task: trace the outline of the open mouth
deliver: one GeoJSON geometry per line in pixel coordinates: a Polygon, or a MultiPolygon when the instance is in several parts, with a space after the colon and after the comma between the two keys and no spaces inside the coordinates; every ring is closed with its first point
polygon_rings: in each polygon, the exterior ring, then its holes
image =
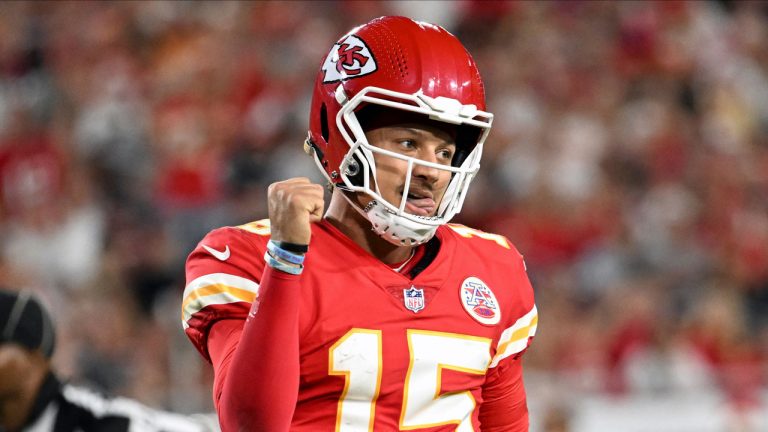
{"type": "Polygon", "coordinates": [[[430,216],[435,212],[436,204],[431,193],[427,191],[409,191],[406,200],[405,210],[409,213],[420,216],[430,216]]]}

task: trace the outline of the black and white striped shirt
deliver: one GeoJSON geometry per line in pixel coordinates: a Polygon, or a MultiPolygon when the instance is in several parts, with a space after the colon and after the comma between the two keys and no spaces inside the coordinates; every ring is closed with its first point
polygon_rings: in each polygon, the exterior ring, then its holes
{"type": "Polygon", "coordinates": [[[42,386],[23,432],[211,432],[219,430],[215,417],[199,415],[188,416],[156,410],[129,399],[117,397],[109,398],[88,389],[60,382],[53,374],[49,374],[42,386]]]}

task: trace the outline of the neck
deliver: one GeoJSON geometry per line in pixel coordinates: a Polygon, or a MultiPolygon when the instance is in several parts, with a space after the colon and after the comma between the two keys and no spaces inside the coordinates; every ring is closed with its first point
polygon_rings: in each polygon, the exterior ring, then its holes
{"type": "MultiPolygon", "coordinates": [[[[345,235],[369,253],[386,264],[392,264],[402,262],[410,256],[414,247],[406,246],[397,246],[387,241],[374,232],[371,228],[371,223],[355,209],[348,202],[342,195],[342,190],[334,189],[328,209],[325,215],[325,219],[345,235]]],[[[354,195],[351,199],[359,204],[358,198],[354,195]]]]}

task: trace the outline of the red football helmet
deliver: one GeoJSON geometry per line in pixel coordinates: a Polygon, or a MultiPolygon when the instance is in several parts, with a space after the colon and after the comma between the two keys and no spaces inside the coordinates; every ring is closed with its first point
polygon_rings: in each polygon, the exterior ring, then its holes
{"type": "Polygon", "coordinates": [[[458,40],[441,27],[403,17],[381,17],[354,29],[339,40],[324,59],[316,80],[312,103],[307,149],[313,151],[316,161],[331,183],[346,190],[367,193],[374,201],[363,209],[353,205],[372,222],[375,231],[393,243],[409,245],[422,243],[430,239],[438,226],[446,222],[460,210],[470,182],[478,170],[483,143],[490,129],[493,116],[485,111],[484,87],[474,60],[458,40]],[[366,107],[374,105],[388,109],[400,110],[422,115],[426,119],[448,123],[472,132],[459,134],[465,142],[457,142],[457,152],[451,167],[433,164],[369,145],[357,114],[366,107]],[[451,171],[452,178],[435,215],[428,217],[414,215],[404,211],[413,165],[419,164],[451,171]],[[377,184],[374,154],[383,154],[408,161],[409,165],[402,202],[390,203],[381,197],[377,184]]]}

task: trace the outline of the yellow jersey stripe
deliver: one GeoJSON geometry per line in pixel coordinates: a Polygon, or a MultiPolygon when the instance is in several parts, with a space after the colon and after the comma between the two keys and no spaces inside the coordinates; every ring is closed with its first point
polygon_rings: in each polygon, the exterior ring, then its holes
{"type": "Polygon", "coordinates": [[[252,303],[258,294],[259,284],[249,279],[223,273],[214,273],[199,277],[189,283],[185,289],[182,304],[182,321],[185,328],[187,327],[186,322],[193,314],[205,307],[214,304],[224,304],[243,301],[252,303]]]}
{"type": "Polygon", "coordinates": [[[518,353],[527,347],[528,339],[535,335],[537,329],[538,315],[535,304],[532,309],[522,317],[517,320],[514,325],[504,330],[497,346],[496,354],[489,367],[493,367],[497,366],[499,362],[505,358],[518,353]]]}
{"type": "Polygon", "coordinates": [[[271,226],[269,218],[260,220],[237,226],[237,228],[259,235],[265,236],[270,235],[271,231],[271,226]]]}

